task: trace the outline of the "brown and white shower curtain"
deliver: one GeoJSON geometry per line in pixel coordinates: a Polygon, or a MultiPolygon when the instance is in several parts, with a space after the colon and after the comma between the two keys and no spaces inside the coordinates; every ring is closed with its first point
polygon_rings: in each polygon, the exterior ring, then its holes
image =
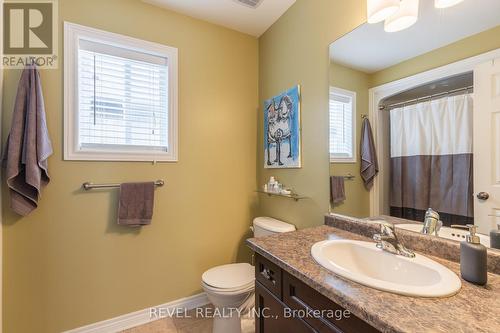
{"type": "Polygon", "coordinates": [[[472,133],[473,105],[472,94],[450,96],[393,109],[390,112],[390,145],[391,150],[390,203],[391,215],[413,220],[423,221],[426,209],[430,207],[439,212],[445,225],[473,223],[473,178],[472,133]]]}

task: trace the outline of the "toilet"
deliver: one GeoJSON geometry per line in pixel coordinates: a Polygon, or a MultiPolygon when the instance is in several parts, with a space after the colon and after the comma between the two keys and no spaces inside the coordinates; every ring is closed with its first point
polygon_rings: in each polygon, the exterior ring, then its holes
{"type": "MultiPolygon", "coordinates": [[[[254,307],[254,287],[255,271],[253,266],[247,263],[237,263],[235,264],[223,265],[212,268],[203,273],[202,278],[202,286],[210,301],[214,306],[216,310],[213,322],[213,333],[241,333],[241,321],[240,314],[254,307]]],[[[258,217],[253,220],[253,227],[251,228],[255,237],[261,237],[279,233],[291,232],[296,230],[294,225],[268,217],[258,217]]]]}

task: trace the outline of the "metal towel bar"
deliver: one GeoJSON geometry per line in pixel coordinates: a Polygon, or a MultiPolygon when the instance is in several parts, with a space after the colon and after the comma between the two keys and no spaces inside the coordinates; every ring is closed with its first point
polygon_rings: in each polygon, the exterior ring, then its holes
{"type": "MultiPolygon", "coordinates": [[[[102,188],[116,188],[120,187],[121,184],[120,183],[100,184],[94,184],[90,182],[86,182],[82,184],[82,186],[84,190],[88,190],[102,188]]],[[[164,186],[165,183],[164,180],[158,180],[154,182],[155,186],[162,187],[160,186],[164,186]]]]}

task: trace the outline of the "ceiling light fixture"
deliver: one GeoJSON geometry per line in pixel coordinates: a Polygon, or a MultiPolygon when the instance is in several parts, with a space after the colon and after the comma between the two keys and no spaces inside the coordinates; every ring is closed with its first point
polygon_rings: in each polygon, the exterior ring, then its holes
{"type": "Polygon", "coordinates": [[[403,30],[408,28],[416,23],[418,19],[419,7],[419,0],[402,0],[400,5],[400,9],[394,14],[385,20],[384,28],[386,32],[395,32],[403,30]]]}
{"type": "MultiPolygon", "coordinates": [[[[381,22],[385,20],[384,28],[386,32],[397,32],[408,28],[417,22],[419,13],[419,0],[367,0],[367,9],[368,23],[372,24],[381,22]]],[[[435,7],[440,9],[454,6],[464,1],[465,0],[434,0],[435,7]]]]}
{"type": "Polygon", "coordinates": [[[400,0],[367,0],[367,11],[368,23],[372,24],[382,22],[390,16],[394,14],[399,9],[400,5],[400,0]]]}
{"type": "Polygon", "coordinates": [[[465,0],[435,0],[435,7],[440,9],[445,8],[451,7],[458,4],[459,3],[463,2],[465,0]]]}

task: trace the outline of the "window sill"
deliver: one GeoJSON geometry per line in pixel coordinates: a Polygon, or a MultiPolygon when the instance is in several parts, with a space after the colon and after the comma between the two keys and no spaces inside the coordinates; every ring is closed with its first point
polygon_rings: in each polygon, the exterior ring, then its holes
{"type": "Polygon", "coordinates": [[[330,163],[333,164],[356,164],[357,162],[357,160],[355,159],[330,159],[330,163]]]}
{"type": "Polygon", "coordinates": [[[171,153],[153,152],[150,153],[146,152],[124,152],[94,151],[66,151],[64,157],[64,161],[93,161],[126,162],[172,162],[170,163],[178,162],[178,158],[177,154],[170,152],[171,153]]]}

